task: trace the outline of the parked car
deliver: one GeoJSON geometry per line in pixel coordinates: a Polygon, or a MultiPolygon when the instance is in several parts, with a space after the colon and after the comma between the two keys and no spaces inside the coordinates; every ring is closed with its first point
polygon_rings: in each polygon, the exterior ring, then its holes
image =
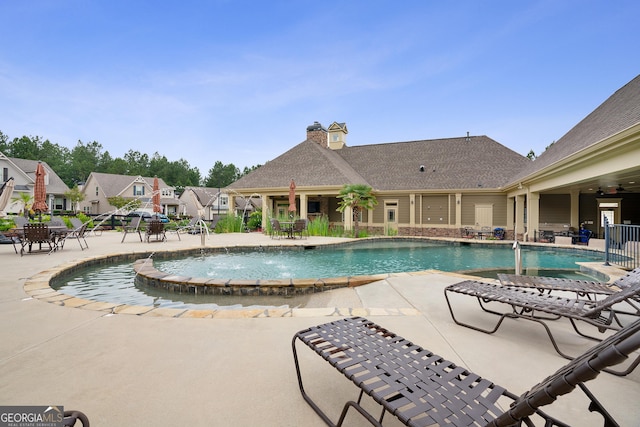
{"type": "Polygon", "coordinates": [[[125,216],[129,218],[137,217],[137,216],[141,217],[143,221],[148,222],[154,219],[159,220],[164,223],[168,223],[169,219],[166,214],[156,213],[151,213],[144,211],[133,211],[125,216]]]}
{"type": "Polygon", "coordinates": [[[155,213],[151,215],[151,219],[155,219],[159,220],[164,223],[168,223],[169,221],[169,217],[168,219],[167,215],[159,213],[155,213]]]}
{"type": "Polygon", "coordinates": [[[152,218],[151,214],[149,212],[139,211],[132,211],[125,216],[128,218],[141,217],[143,221],[147,222],[151,220],[152,218]]]}

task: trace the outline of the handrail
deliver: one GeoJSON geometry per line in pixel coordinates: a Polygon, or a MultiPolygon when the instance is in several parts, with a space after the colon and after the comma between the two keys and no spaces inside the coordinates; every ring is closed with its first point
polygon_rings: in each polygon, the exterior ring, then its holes
{"type": "Polygon", "coordinates": [[[605,219],[605,265],[613,264],[629,270],[640,267],[640,225],[614,224],[609,224],[605,219]]]}

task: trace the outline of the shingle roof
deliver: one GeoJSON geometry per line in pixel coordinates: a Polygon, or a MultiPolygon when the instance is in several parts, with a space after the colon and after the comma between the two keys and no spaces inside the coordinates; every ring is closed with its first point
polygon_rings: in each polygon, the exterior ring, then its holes
{"type": "Polygon", "coordinates": [[[516,175],[510,182],[515,183],[523,178],[552,165],[600,141],[632,126],[640,123],[640,74],[631,81],[617,91],[551,146],[526,168],[516,175]]]}
{"type": "MultiPolygon", "coordinates": [[[[130,186],[139,176],[134,176],[114,174],[94,172],[91,174],[98,183],[105,195],[105,197],[113,197],[119,195],[122,191],[130,186]]],[[[141,177],[150,188],[153,188],[154,177],[141,177]]],[[[160,188],[171,188],[160,178],[158,178],[160,188]]]]}
{"type": "Polygon", "coordinates": [[[348,163],[364,177],[372,188],[379,190],[458,189],[483,188],[499,188],[506,184],[515,173],[530,163],[529,159],[509,149],[486,136],[464,137],[347,147],[337,151],[348,163]],[[424,165],[424,171],[419,170],[424,165]]]}
{"type": "Polygon", "coordinates": [[[303,142],[232,184],[228,188],[240,189],[244,188],[287,187],[292,177],[298,186],[341,186],[345,184],[366,184],[377,190],[458,189],[481,188],[500,188],[518,171],[530,163],[528,159],[485,136],[466,137],[345,147],[339,150],[331,150],[309,140],[303,142]],[[425,165],[424,172],[419,171],[421,165],[425,165]]]}
{"type": "Polygon", "coordinates": [[[231,189],[281,187],[288,187],[291,179],[295,180],[297,186],[341,186],[347,183],[356,183],[367,184],[365,180],[335,151],[325,148],[310,140],[306,140],[228,186],[231,189]]]}
{"type": "MultiPolygon", "coordinates": [[[[49,165],[43,161],[42,163],[46,171],[49,175],[47,187],[47,193],[54,194],[63,194],[69,191],[68,187],[49,165]]],[[[22,159],[18,158],[11,158],[7,158],[12,162],[26,174],[35,182],[35,171],[39,161],[35,160],[22,159]]]]}

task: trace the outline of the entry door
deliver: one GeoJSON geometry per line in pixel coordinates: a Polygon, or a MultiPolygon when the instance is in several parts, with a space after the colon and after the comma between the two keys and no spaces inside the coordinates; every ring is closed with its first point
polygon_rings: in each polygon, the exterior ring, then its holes
{"type": "Polygon", "coordinates": [[[397,231],[398,225],[397,221],[398,209],[397,202],[385,202],[385,223],[384,221],[385,230],[392,230],[397,231]]]}
{"type": "Polygon", "coordinates": [[[483,227],[493,227],[493,205],[475,205],[475,228],[480,229],[483,227]]]}

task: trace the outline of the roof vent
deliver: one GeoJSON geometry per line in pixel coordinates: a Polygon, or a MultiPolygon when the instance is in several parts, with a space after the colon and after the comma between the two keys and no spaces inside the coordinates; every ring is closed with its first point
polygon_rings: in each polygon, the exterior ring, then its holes
{"type": "Polygon", "coordinates": [[[467,130],[467,135],[465,140],[468,142],[470,141],[470,136],[468,131],[467,130]]]}
{"type": "Polygon", "coordinates": [[[424,172],[425,171],[425,167],[424,165],[420,165],[419,170],[420,172],[424,172]]]}

